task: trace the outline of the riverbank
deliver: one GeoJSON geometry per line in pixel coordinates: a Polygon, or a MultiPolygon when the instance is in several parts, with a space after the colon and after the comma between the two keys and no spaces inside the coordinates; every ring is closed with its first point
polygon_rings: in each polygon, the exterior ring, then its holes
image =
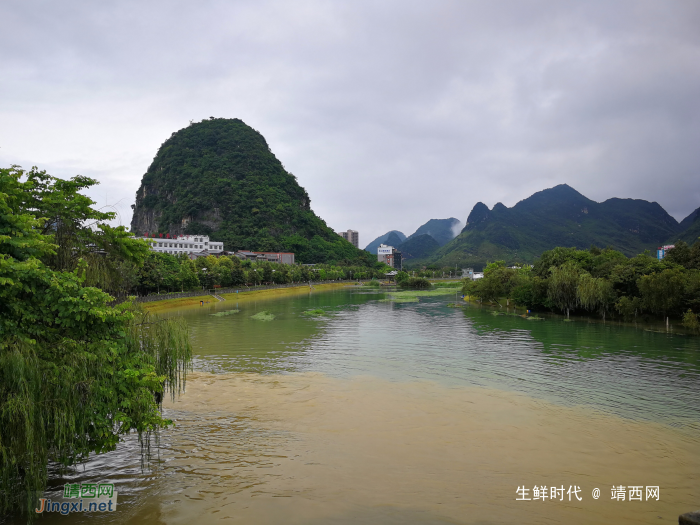
{"type": "MultiPolygon", "coordinates": [[[[237,293],[227,293],[219,295],[225,302],[230,301],[243,302],[252,300],[276,298],[308,293],[315,291],[324,291],[339,288],[359,286],[354,282],[341,282],[337,283],[312,284],[312,288],[307,284],[300,284],[299,286],[274,288],[261,290],[249,289],[244,289],[237,293]]],[[[199,307],[202,300],[205,303],[216,303],[220,302],[217,298],[209,294],[203,294],[199,296],[163,300],[155,302],[143,303],[143,307],[150,312],[157,313],[188,307],[199,307]]]]}

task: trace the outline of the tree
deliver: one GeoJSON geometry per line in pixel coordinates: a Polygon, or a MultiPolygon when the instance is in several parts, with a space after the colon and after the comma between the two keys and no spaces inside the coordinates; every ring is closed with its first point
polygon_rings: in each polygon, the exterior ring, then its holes
{"type": "Polygon", "coordinates": [[[674,263],[688,268],[690,264],[692,255],[691,252],[691,248],[683,241],[678,241],[672,249],[667,252],[664,258],[668,262],[674,263]]]}
{"type": "Polygon", "coordinates": [[[566,311],[567,319],[569,318],[570,310],[576,307],[577,299],[577,294],[580,275],[580,270],[574,261],[570,260],[560,266],[551,268],[548,289],[548,298],[561,310],[566,311]]]}
{"type": "Polygon", "coordinates": [[[141,239],[135,239],[123,226],[113,227],[106,222],[115,218],[115,213],[96,210],[91,199],[79,192],[97,184],[97,180],[78,175],[67,180],[59,179],[35,168],[25,171],[15,166],[6,171],[18,180],[26,178],[22,186],[23,192],[18,204],[20,208],[43,220],[38,230],[55,245],[55,250],[42,256],[42,262],[53,269],[61,271],[74,271],[81,262],[86,263],[86,285],[97,286],[106,291],[117,294],[124,291],[125,282],[129,281],[128,271],[136,269],[124,262],[140,265],[149,252],[149,244],[141,239]]]}
{"type": "Polygon", "coordinates": [[[664,318],[671,312],[677,309],[681,304],[686,283],[684,277],[682,270],[678,268],[666,269],[661,272],[643,276],[638,280],[638,287],[640,291],[642,302],[645,308],[653,313],[662,314],[664,318]]]}
{"type": "Polygon", "coordinates": [[[605,320],[606,313],[615,300],[615,295],[611,283],[605,279],[601,278],[595,278],[587,273],[582,273],[580,276],[577,289],[577,296],[578,304],[588,311],[598,311],[605,320]]]}
{"type": "Polygon", "coordinates": [[[409,282],[408,281],[410,277],[408,273],[404,271],[398,271],[395,278],[398,285],[401,285],[407,282],[409,282]]]}
{"type": "MultiPolygon", "coordinates": [[[[70,258],[69,254],[61,254],[60,236],[45,233],[45,220],[38,215],[41,206],[26,207],[27,195],[34,191],[33,181],[21,182],[22,172],[17,169],[0,169],[0,512],[25,510],[31,513],[39,493],[46,488],[48,461],[70,466],[92,454],[114,450],[122,435],[136,430],[145,447],[151,434],[172,423],[162,417],[159,406],[165,391],[174,396],[182,387],[191,352],[186,326],[177,320],[157,320],[129,303],[110,308],[111,296],[95,287],[86,286],[90,258],[76,260],[73,271],[52,268],[44,260],[61,267],[56,258],[70,258]]],[[[119,247],[120,237],[114,236],[115,251],[124,253],[128,248],[119,247]]],[[[65,194],[68,199],[81,200],[73,194],[65,194]]],[[[72,219],[66,211],[63,221],[72,219]]]]}

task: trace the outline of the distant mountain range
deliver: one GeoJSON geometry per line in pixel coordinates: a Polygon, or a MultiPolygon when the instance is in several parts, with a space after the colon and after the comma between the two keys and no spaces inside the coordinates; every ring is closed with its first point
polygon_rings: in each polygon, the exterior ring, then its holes
{"type": "Polygon", "coordinates": [[[455,218],[447,219],[431,219],[420,227],[412,234],[407,237],[401,232],[397,230],[393,230],[378,237],[367,245],[365,249],[373,254],[377,254],[377,249],[380,244],[384,244],[395,247],[402,252],[404,260],[414,258],[423,258],[433,253],[441,246],[445,245],[458,234],[462,223],[455,218]]]}
{"type": "Polygon", "coordinates": [[[674,236],[670,241],[682,240],[691,245],[700,238],[700,208],[698,208],[689,215],[684,219],[683,219],[679,225],[679,233],[674,236]]]}
{"type": "Polygon", "coordinates": [[[457,218],[451,218],[447,219],[431,219],[420,227],[412,234],[407,239],[409,240],[425,234],[429,235],[442,246],[446,244],[450,241],[460,232],[462,223],[457,218]]]}
{"type": "Polygon", "coordinates": [[[691,244],[700,237],[700,207],[679,223],[657,203],[643,200],[612,198],[600,203],[587,198],[571,187],[564,184],[538,192],[510,208],[498,202],[491,210],[481,202],[475,204],[462,231],[454,238],[447,233],[448,225],[458,223],[457,219],[432,219],[397,246],[409,265],[430,264],[481,268],[489,261],[504,260],[508,263],[531,262],[544,251],[559,246],[587,248],[594,244],[600,247],[610,246],[630,256],[680,240],[691,244]]]}
{"type": "Polygon", "coordinates": [[[384,244],[396,247],[402,243],[406,240],[406,236],[401,232],[397,230],[392,230],[378,237],[368,244],[364,249],[375,255],[377,254],[377,249],[380,244],[384,244]]]}

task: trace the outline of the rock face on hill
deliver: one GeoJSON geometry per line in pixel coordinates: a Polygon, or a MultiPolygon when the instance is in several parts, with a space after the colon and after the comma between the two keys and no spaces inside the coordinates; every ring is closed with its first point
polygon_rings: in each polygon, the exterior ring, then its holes
{"type": "Polygon", "coordinates": [[[271,151],[262,135],[238,119],[215,119],[211,118],[179,130],[163,143],[143,178],[137,194],[131,228],[134,233],[206,234],[216,241],[223,241],[225,250],[294,251],[298,262],[329,262],[343,260],[358,262],[368,257],[330,229],[311,209],[309,196],[271,151]]]}
{"type": "Polygon", "coordinates": [[[658,203],[641,200],[612,198],[600,203],[590,200],[566,184],[538,192],[510,208],[498,203],[490,210],[484,203],[476,203],[460,235],[442,247],[430,258],[430,262],[452,266],[457,265],[481,268],[489,261],[504,260],[509,263],[518,262],[531,262],[544,251],[557,246],[587,248],[594,244],[600,247],[610,246],[630,256],[641,253],[646,249],[652,250],[678,232],[679,224],[658,203]]]}

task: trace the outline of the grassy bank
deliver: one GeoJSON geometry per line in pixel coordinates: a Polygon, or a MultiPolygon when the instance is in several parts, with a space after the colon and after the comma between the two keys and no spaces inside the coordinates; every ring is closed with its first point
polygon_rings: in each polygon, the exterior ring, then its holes
{"type": "MultiPolygon", "coordinates": [[[[227,301],[245,302],[251,300],[266,299],[303,294],[316,291],[322,291],[356,285],[351,282],[341,282],[339,283],[334,283],[314,285],[311,291],[308,284],[292,287],[261,290],[242,290],[238,293],[221,294],[220,296],[227,301]]],[[[200,296],[166,300],[143,303],[144,308],[151,312],[163,312],[175,309],[190,307],[198,307],[201,300],[205,303],[217,303],[219,301],[211,295],[200,296]]]]}

